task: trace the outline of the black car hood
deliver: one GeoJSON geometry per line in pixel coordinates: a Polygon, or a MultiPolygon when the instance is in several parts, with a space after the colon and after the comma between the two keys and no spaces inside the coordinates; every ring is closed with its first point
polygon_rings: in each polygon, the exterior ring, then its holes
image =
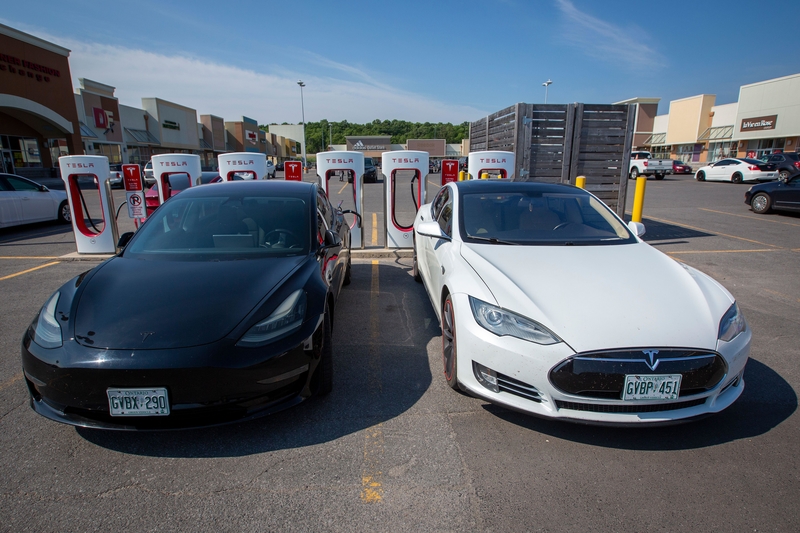
{"type": "Polygon", "coordinates": [[[96,271],[84,289],[74,313],[75,337],[78,342],[88,347],[112,349],[165,349],[194,346],[211,343],[228,335],[269,292],[307,258],[298,257],[219,261],[149,261],[119,257],[110,260],[96,271]]]}

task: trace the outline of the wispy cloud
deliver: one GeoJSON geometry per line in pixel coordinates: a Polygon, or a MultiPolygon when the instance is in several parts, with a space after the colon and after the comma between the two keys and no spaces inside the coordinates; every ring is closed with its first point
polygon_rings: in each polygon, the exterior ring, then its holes
{"type": "Polygon", "coordinates": [[[644,64],[651,68],[662,67],[667,65],[666,58],[656,51],[642,42],[647,34],[646,30],[636,27],[621,27],[578,10],[570,0],[555,0],[557,7],[565,18],[561,35],[563,40],[579,49],[588,56],[608,62],[639,67],[644,64]]]}
{"type": "Polygon", "coordinates": [[[308,70],[285,70],[278,66],[269,68],[270,72],[262,72],[194,57],[97,43],[49,35],[31,28],[23,28],[27,32],[70,49],[70,65],[74,86],[79,87],[78,78],[87,78],[116,87],[116,95],[122,104],[141,108],[142,97],[156,97],[196,109],[199,114],[213,114],[229,120],[236,120],[243,115],[256,119],[260,123],[301,122],[300,92],[296,82],[299,77],[307,84],[304,90],[305,117],[309,122],[325,119],[365,123],[377,119],[397,119],[413,121],[440,121],[458,123],[486,115],[488,111],[466,106],[460,106],[402,90],[378,81],[357,67],[335,62],[316,54],[307,53],[308,70]]]}

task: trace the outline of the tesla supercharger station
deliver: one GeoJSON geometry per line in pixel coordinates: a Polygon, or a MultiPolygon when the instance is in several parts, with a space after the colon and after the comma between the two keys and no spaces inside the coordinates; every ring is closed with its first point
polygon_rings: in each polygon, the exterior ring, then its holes
{"type": "Polygon", "coordinates": [[[173,175],[182,174],[188,174],[188,186],[190,187],[199,182],[202,173],[200,156],[191,154],[160,154],[152,156],[153,170],[158,188],[159,205],[163,204],[172,195],[166,191],[171,191],[171,187],[169,177],[173,175]]]}
{"type": "Polygon", "coordinates": [[[479,152],[473,152],[468,155],[468,166],[470,179],[480,179],[484,172],[492,176],[509,179],[513,178],[515,166],[515,153],[506,151],[483,151],[479,152]]]}
{"type": "MultiPolygon", "coordinates": [[[[354,209],[358,214],[363,216],[363,189],[364,157],[363,153],[351,151],[333,151],[317,153],[317,172],[320,184],[326,195],[330,198],[329,182],[331,177],[338,172],[343,173],[347,172],[352,173],[353,178],[352,185],[354,205],[354,209]]],[[[354,221],[351,227],[351,248],[364,248],[363,236],[363,229],[359,223],[359,217],[354,217],[354,221]]]]}
{"type": "Polygon", "coordinates": [[[104,156],[63,156],[59,158],[60,171],[67,193],[78,254],[115,254],[118,240],[118,232],[115,216],[115,209],[109,180],[110,176],[108,158],[104,156]],[[102,223],[98,226],[91,215],[85,195],[95,193],[95,189],[81,189],[79,179],[93,178],[99,198],[99,206],[92,205],[92,209],[99,209],[102,219],[102,223]]]}
{"type": "Polygon", "coordinates": [[[412,208],[414,216],[420,206],[425,203],[425,180],[429,170],[429,152],[417,151],[393,151],[382,153],[382,171],[384,175],[385,201],[385,242],[387,248],[413,248],[413,215],[405,221],[398,220],[398,213],[406,214],[402,206],[398,206],[398,197],[406,194],[398,188],[406,186],[406,182],[411,184],[411,197],[415,204],[406,206],[412,208]]]}
{"type": "Polygon", "coordinates": [[[218,156],[218,160],[219,172],[224,181],[234,181],[234,174],[252,174],[255,180],[267,179],[267,173],[266,154],[251,152],[240,152],[238,153],[232,153],[222,154],[218,156]]]}

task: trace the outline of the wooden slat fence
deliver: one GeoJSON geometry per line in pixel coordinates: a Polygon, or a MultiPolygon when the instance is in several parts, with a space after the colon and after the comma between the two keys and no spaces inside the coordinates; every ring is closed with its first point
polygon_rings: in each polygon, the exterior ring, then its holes
{"type": "Polygon", "coordinates": [[[513,151],[516,155],[515,180],[574,184],[577,176],[586,176],[586,188],[601,199],[621,216],[624,215],[627,186],[627,172],[633,134],[633,111],[628,105],[556,104],[529,104],[519,103],[472,123],[470,129],[470,151],[497,150],[513,151]]]}

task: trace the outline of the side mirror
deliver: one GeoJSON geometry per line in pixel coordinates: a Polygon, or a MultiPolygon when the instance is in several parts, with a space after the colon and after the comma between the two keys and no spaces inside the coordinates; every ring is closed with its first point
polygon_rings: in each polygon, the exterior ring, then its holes
{"type": "Polygon", "coordinates": [[[416,234],[423,236],[430,237],[438,239],[442,239],[450,241],[452,239],[447,235],[445,234],[439,225],[439,223],[435,221],[427,221],[425,222],[421,222],[416,230],[416,234]]]}
{"type": "Polygon", "coordinates": [[[324,250],[331,248],[341,247],[342,243],[340,236],[335,231],[331,230],[326,230],[324,237],[324,241],[321,249],[324,250]]]}
{"type": "Polygon", "coordinates": [[[44,192],[48,192],[49,190],[49,188],[48,187],[44,185],[40,185],[39,187],[39,191],[44,192]]]}
{"type": "Polygon", "coordinates": [[[631,221],[628,224],[628,228],[638,237],[642,236],[646,233],[646,229],[643,223],[631,221]]]}
{"type": "Polygon", "coordinates": [[[127,232],[122,235],[121,235],[117,244],[117,248],[121,249],[124,248],[134,235],[134,232],[127,232]]]}

